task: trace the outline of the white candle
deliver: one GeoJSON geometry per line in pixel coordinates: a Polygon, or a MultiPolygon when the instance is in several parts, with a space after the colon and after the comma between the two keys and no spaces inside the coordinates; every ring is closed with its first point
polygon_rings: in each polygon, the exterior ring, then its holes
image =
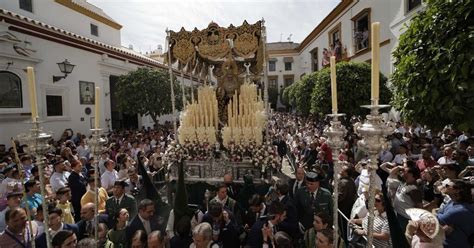
{"type": "Polygon", "coordinates": [[[379,100],[379,76],[380,54],[380,42],[379,38],[380,32],[380,23],[378,22],[374,22],[376,23],[372,23],[371,38],[372,53],[371,76],[371,96],[372,104],[377,105],[379,100]]]}
{"type": "Polygon", "coordinates": [[[101,88],[97,87],[95,89],[95,129],[99,129],[100,125],[100,93],[100,89],[101,88]]]}
{"type": "Polygon", "coordinates": [[[332,108],[332,113],[335,114],[338,112],[337,97],[337,92],[336,73],[336,67],[335,56],[331,56],[330,59],[330,66],[331,84],[331,88],[332,108]]]}
{"type": "Polygon", "coordinates": [[[32,67],[27,67],[27,74],[28,82],[29,96],[31,111],[31,113],[32,121],[35,122],[38,115],[37,110],[37,106],[36,87],[35,79],[34,68],[32,67]]]}

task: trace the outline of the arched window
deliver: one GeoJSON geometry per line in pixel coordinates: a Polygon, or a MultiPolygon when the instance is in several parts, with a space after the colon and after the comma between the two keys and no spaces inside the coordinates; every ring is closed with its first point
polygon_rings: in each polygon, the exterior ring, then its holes
{"type": "Polygon", "coordinates": [[[15,74],[11,72],[7,71],[0,71],[0,108],[23,108],[22,95],[21,79],[15,74]]]}

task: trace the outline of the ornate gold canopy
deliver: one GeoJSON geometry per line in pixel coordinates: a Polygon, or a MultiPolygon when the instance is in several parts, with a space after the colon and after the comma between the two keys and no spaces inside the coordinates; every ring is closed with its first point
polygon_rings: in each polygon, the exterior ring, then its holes
{"type": "Polygon", "coordinates": [[[245,76],[248,76],[250,80],[260,81],[263,67],[265,44],[262,37],[262,33],[264,33],[263,21],[259,21],[254,24],[249,24],[245,20],[242,25],[237,27],[231,25],[227,28],[221,27],[212,21],[206,29],[200,30],[196,28],[192,31],[187,31],[183,28],[178,32],[170,31],[168,35],[169,45],[169,55],[172,65],[177,63],[178,69],[184,72],[193,74],[201,78],[206,78],[210,72],[217,79],[216,96],[218,106],[219,120],[224,123],[227,119],[226,111],[226,107],[233,96],[235,92],[239,92],[240,88],[244,81],[245,76]]]}
{"type": "Polygon", "coordinates": [[[262,22],[259,21],[254,24],[249,24],[245,20],[242,25],[237,27],[231,25],[227,28],[221,27],[212,21],[206,29],[200,30],[196,28],[192,31],[187,31],[183,28],[178,32],[170,31],[170,41],[171,61],[173,64],[178,62],[178,68],[187,72],[203,77],[207,76],[209,67],[213,65],[213,74],[218,80],[220,85],[224,78],[222,78],[230,73],[237,76],[245,72],[244,63],[250,63],[250,72],[254,75],[259,75],[262,71],[264,45],[261,38],[262,22]]]}

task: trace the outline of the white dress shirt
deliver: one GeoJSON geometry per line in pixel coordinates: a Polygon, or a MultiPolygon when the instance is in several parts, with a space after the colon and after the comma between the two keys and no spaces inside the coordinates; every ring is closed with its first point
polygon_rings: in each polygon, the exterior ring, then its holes
{"type": "Polygon", "coordinates": [[[107,190],[113,187],[116,180],[117,181],[118,179],[118,172],[115,170],[110,171],[108,170],[104,172],[101,177],[101,186],[107,190]]]}
{"type": "Polygon", "coordinates": [[[53,191],[56,192],[59,188],[64,187],[65,187],[67,183],[67,179],[65,173],[54,172],[50,178],[50,183],[53,191]]]}
{"type": "Polygon", "coordinates": [[[143,219],[140,215],[139,213],[138,216],[144,227],[147,234],[147,236],[150,232],[151,234],[151,229],[150,222],[147,220],[143,219]]]}

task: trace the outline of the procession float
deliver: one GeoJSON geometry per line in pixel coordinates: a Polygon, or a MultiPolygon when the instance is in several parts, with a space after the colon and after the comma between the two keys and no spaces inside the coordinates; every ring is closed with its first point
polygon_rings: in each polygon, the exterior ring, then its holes
{"type": "Polygon", "coordinates": [[[244,175],[252,176],[255,182],[268,178],[279,169],[280,163],[278,154],[270,142],[266,128],[269,112],[266,74],[265,33],[264,21],[259,21],[254,24],[249,24],[245,21],[241,26],[220,27],[212,21],[206,29],[187,31],[183,28],[178,32],[168,31],[168,56],[167,61],[171,72],[171,67],[178,68],[182,75],[186,73],[194,75],[202,82],[198,88],[196,97],[191,91],[191,101],[184,104],[185,108],[180,115],[176,140],[167,147],[163,159],[168,168],[170,179],[175,180],[178,176],[178,167],[175,162],[183,162],[186,183],[202,182],[213,183],[222,182],[224,174],[233,174],[234,182],[242,183],[244,175]]]}

